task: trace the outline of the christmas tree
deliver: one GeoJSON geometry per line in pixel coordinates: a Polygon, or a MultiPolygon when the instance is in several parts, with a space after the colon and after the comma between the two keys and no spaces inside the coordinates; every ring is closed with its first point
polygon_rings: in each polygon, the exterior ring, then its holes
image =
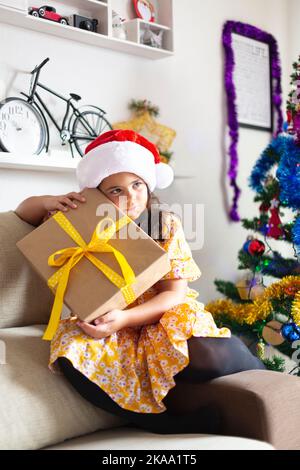
{"type": "Polygon", "coordinates": [[[242,226],[251,232],[238,254],[238,269],[247,271],[245,277],[237,283],[215,280],[217,290],[226,297],[210,303],[206,307],[213,315],[219,327],[228,326],[234,334],[240,335],[255,345],[257,354],[269,369],[279,371],[287,371],[287,358],[292,359],[289,373],[300,376],[300,197],[300,56],[298,62],[294,63],[291,78],[292,87],[287,104],[287,123],[283,132],[271,142],[263,152],[253,168],[249,181],[250,186],[255,192],[254,202],[259,203],[259,215],[253,219],[242,219],[242,226]],[[291,256],[285,256],[271,246],[282,240],[291,247],[291,256]],[[269,357],[265,352],[270,345],[275,353],[269,357]],[[283,222],[284,217],[289,217],[288,222],[283,222]],[[269,281],[268,287],[265,281],[269,281]]]}

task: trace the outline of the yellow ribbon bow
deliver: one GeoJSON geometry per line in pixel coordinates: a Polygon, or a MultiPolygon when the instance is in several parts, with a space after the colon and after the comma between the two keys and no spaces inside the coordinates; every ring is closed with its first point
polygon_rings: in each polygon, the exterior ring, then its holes
{"type": "Polygon", "coordinates": [[[70,237],[77,243],[78,247],[72,247],[59,250],[48,257],[48,264],[51,266],[63,266],[48,279],[48,285],[54,293],[55,286],[57,286],[55,298],[48,325],[43,337],[44,340],[52,340],[59,323],[63,303],[64,295],[67,285],[71,269],[85,256],[88,259],[101,271],[106,275],[106,277],[120,289],[128,306],[132,302],[137,299],[131,285],[135,282],[135,275],[124,255],[108,243],[109,239],[120,229],[131,221],[129,217],[125,215],[116,222],[110,217],[103,218],[97,225],[90,242],[86,244],[71,222],[66,218],[62,212],[58,212],[52,217],[70,237]],[[115,256],[122,270],[123,277],[93,255],[92,252],[98,253],[105,252],[112,252],[115,256]],[[101,232],[100,228],[103,223],[108,221],[112,224],[101,232]],[[54,258],[59,255],[57,259],[54,258]]]}

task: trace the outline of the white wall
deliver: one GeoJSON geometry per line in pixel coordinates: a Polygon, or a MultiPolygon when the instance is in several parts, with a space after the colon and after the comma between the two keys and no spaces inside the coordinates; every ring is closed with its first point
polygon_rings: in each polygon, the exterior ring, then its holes
{"type": "MultiPolygon", "coordinates": [[[[7,95],[16,94],[20,88],[27,88],[29,76],[25,73],[47,56],[52,59],[43,72],[43,80],[50,86],[64,93],[72,91],[83,96],[85,103],[96,103],[107,111],[109,119],[113,122],[129,118],[127,105],[131,98],[139,99],[146,98],[159,106],[161,111],[160,121],[176,130],[178,134],[174,144],[176,172],[180,175],[187,174],[195,175],[195,179],[177,179],[170,189],[156,192],[162,201],[183,203],[188,202],[205,204],[204,230],[205,238],[204,248],[193,253],[202,271],[202,278],[190,286],[200,290],[200,299],[205,302],[217,296],[213,283],[215,278],[233,280],[237,278],[237,253],[248,234],[238,224],[229,222],[225,212],[224,177],[226,171],[224,157],[224,116],[223,65],[221,38],[222,25],[228,19],[246,22],[263,29],[274,35],[278,41],[282,60],[285,97],[288,90],[287,86],[290,69],[289,14],[291,0],[214,0],[208,2],[196,0],[174,0],[175,38],[176,53],[174,57],[154,61],[81,44],[1,24],[0,35],[0,91],[7,95]]],[[[31,195],[66,193],[78,189],[74,177],[63,173],[18,171],[0,169],[0,211],[14,209],[23,199],[31,195]]],[[[240,157],[239,184],[243,191],[240,203],[241,217],[251,217],[257,213],[257,208],[252,201],[253,195],[247,187],[247,179],[254,163],[270,138],[269,133],[242,129],[240,135],[239,153],[240,157]]]]}
{"type": "Polygon", "coordinates": [[[289,0],[288,30],[289,30],[289,48],[288,52],[289,56],[288,57],[290,65],[297,60],[300,54],[300,32],[299,28],[300,8],[300,4],[298,0],[289,0]]]}

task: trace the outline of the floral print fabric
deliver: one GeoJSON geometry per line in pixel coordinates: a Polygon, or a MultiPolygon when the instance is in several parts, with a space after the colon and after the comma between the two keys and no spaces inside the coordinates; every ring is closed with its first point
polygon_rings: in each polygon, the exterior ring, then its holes
{"type": "MultiPolygon", "coordinates": [[[[193,336],[231,337],[230,329],[217,327],[210,312],[206,311],[203,304],[196,300],[199,295],[197,291],[188,287],[185,300],[165,312],[156,324],[123,329],[106,338],[95,339],[85,334],[76,324],[76,318],[72,317],[61,321],[51,344],[49,367],[54,372],[59,371],[54,361],[61,356],[68,358],[76,369],[97,385],[122,407],[128,410],[141,413],[160,413],[166,410],[162,400],[175,385],[174,376],[187,366],[189,362],[187,340],[193,336]]],[[[191,282],[196,280],[202,275],[193,258],[180,221],[176,216],[171,216],[165,230],[168,230],[168,239],[158,242],[168,253],[171,269],[162,279],[186,279],[191,282]]],[[[157,294],[155,284],[126,308],[130,308],[144,303],[157,294]]]]}

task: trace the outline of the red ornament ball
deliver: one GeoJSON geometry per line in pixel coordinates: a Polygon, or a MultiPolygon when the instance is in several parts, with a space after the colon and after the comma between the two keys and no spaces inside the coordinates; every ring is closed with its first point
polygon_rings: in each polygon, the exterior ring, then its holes
{"type": "Polygon", "coordinates": [[[252,256],[256,255],[259,256],[263,255],[264,251],[265,251],[265,247],[264,243],[257,239],[255,239],[251,241],[248,247],[248,251],[252,256]]]}
{"type": "Polygon", "coordinates": [[[288,287],[284,289],[284,292],[289,296],[295,296],[298,291],[299,291],[299,287],[297,286],[288,286],[288,287]]]}

